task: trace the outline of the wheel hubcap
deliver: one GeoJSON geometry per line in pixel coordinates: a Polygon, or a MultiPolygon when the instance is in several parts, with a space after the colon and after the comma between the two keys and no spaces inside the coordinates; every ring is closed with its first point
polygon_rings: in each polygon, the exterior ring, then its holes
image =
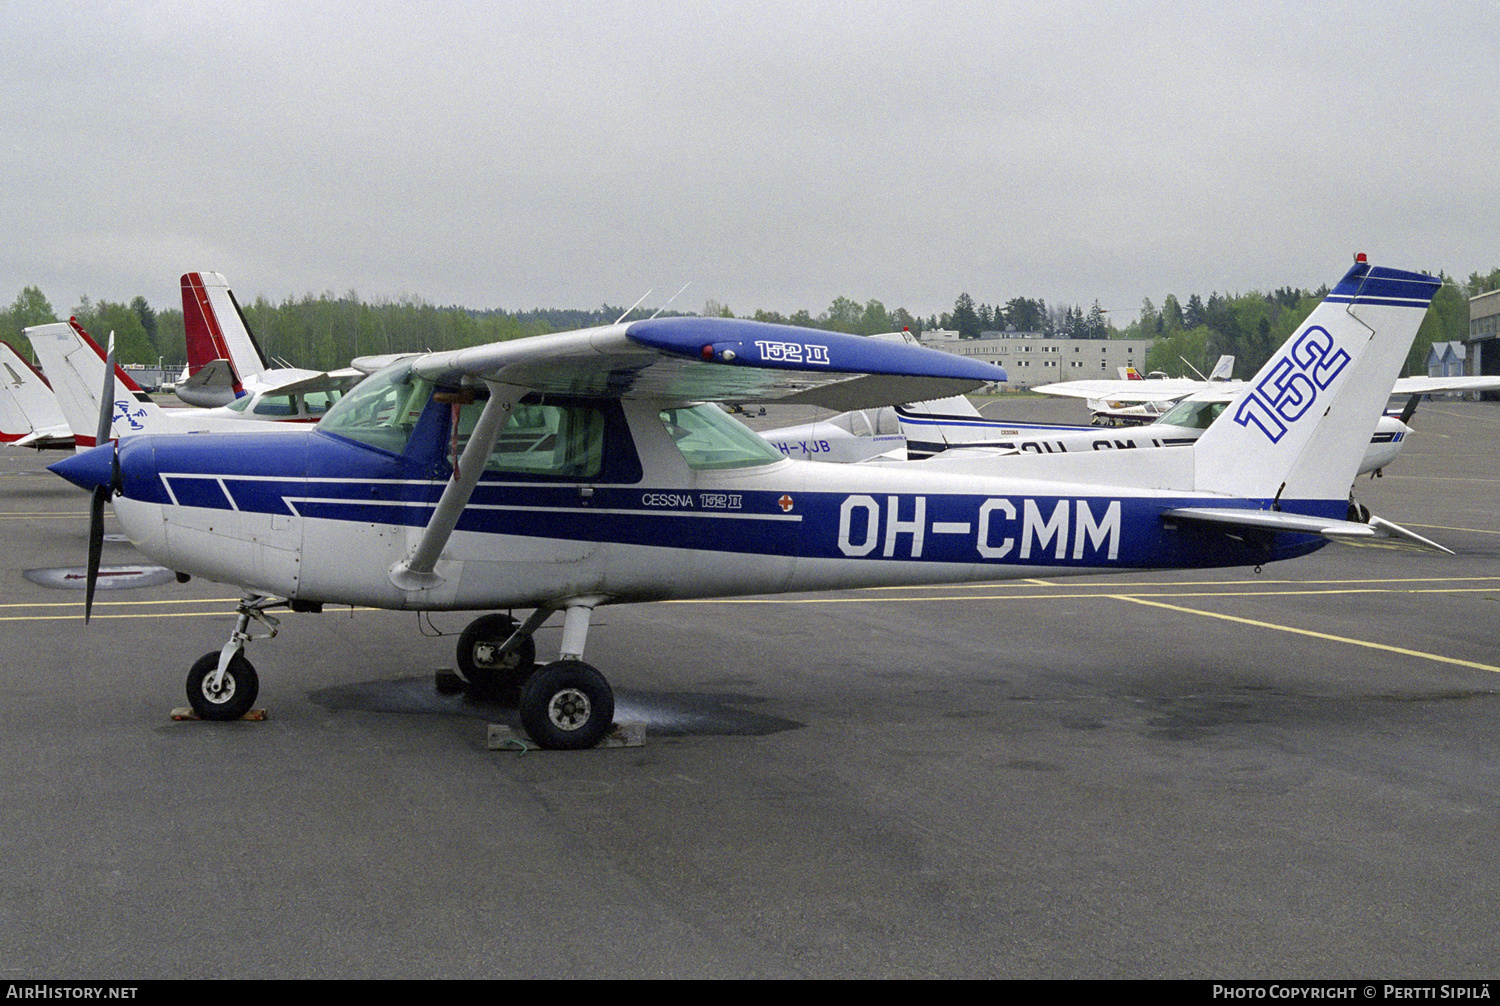
{"type": "Polygon", "coordinates": [[[588,722],[591,714],[591,705],[588,698],[582,691],[572,688],[565,688],[554,694],[548,704],[548,713],[550,721],[561,730],[576,730],[588,722]]]}
{"type": "Polygon", "coordinates": [[[235,691],[235,682],[233,676],[226,671],[217,689],[212,684],[213,675],[205,676],[202,687],[202,693],[207,700],[216,704],[223,704],[231,700],[235,691]]]}
{"type": "Polygon", "coordinates": [[[499,655],[504,642],[482,642],[475,645],[473,651],[473,659],[475,666],[508,670],[514,669],[518,665],[519,658],[518,654],[514,652],[506,654],[503,658],[499,655]]]}

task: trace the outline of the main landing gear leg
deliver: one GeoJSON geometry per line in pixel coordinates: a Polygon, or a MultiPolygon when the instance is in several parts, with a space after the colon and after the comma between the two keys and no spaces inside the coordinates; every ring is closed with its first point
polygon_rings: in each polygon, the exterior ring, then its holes
{"type": "Polygon", "coordinates": [[[604,598],[588,597],[563,603],[565,618],[559,659],[540,668],[527,682],[521,693],[519,707],[521,721],[528,734],[544,749],[581,749],[594,747],[613,726],[614,696],[608,682],[599,671],[582,660],[592,609],[604,598]]]}
{"type": "Polygon", "coordinates": [[[186,681],[187,698],[195,714],[202,720],[223,721],[239,719],[251,709],[258,695],[258,677],[253,667],[243,655],[244,645],[253,639],[269,639],[277,634],[280,621],[266,613],[266,609],[287,604],[286,600],[260,595],[250,595],[239,602],[236,625],[229,639],[220,651],[206,653],[192,665],[186,681]],[[252,618],[270,630],[263,635],[252,635],[248,630],[252,618]]]}

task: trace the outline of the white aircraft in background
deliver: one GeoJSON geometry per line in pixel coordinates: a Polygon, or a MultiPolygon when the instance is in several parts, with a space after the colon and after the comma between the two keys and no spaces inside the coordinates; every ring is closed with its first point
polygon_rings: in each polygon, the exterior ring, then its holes
{"type": "Polygon", "coordinates": [[[1153,372],[1145,378],[1133,367],[1120,367],[1120,382],[1100,382],[1101,384],[1122,385],[1133,390],[1136,395],[1110,399],[1092,398],[1088,400],[1093,425],[1138,425],[1151,423],[1165,414],[1179,401],[1186,396],[1232,380],[1236,356],[1221,354],[1207,379],[1184,358],[1186,365],[1200,376],[1195,380],[1190,378],[1169,378],[1164,373],[1153,372]]]}
{"type": "MultiPolygon", "coordinates": [[[[25,329],[45,373],[49,375],[57,401],[79,448],[94,447],[106,371],[105,353],[74,319],[25,329]]],[[[147,432],[194,432],[249,430],[293,431],[297,427],[290,423],[255,420],[231,409],[161,409],[117,364],[113,369],[110,439],[147,432]]]]}
{"type": "Polygon", "coordinates": [[[56,399],[46,381],[10,343],[0,341],[0,443],[11,443],[36,449],[67,449],[75,446],[74,436],[56,399]]]}
{"type": "MultiPolygon", "coordinates": [[[[813,461],[885,463],[890,460],[915,460],[955,451],[1042,454],[1187,446],[1194,442],[1245,387],[1245,382],[1214,381],[1209,387],[1182,400],[1166,403],[1156,421],[1125,429],[1105,431],[1094,425],[1059,424],[986,419],[963,397],[841,414],[815,422],[763,431],[759,434],[788,456],[813,461]]],[[[1378,474],[1398,456],[1411,429],[1403,419],[1381,415],[1357,473],[1378,474]]],[[[1214,373],[1229,372],[1234,358],[1224,356],[1214,373]]]]}
{"type": "MultiPolygon", "coordinates": [[[[1128,402],[1159,409],[1158,415],[1164,415],[1172,406],[1192,395],[1241,392],[1248,384],[1244,381],[1192,381],[1181,379],[1172,381],[1110,380],[1099,379],[1062,382],[1034,387],[1032,391],[1053,396],[1085,399],[1097,422],[1101,417],[1147,423],[1154,421],[1151,415],[1142,414],[1138,420],[1120,406],[1128,402]]],[[[1479,376],[1417,377],[1395,379],[1388,397],[1405,397],[1411,401],[1403,419],[1409,420],[1417,398],[1425,394],[1500,390],[1500,377],[1479,376]]]]}
{"type": "Polygon", "coordinates": [[[709,403],[725,401],[807,403],[843,411],[949,396],[1004,378],[1000,368],[964,357],[832,333],[730,319],[660,318],[425,355],[394,363],[353,389],[311,431],[128,437],[56,463],[51,469],[95,494],[90,543],[102,538],[102,504],[111,498],[121,526],[140,551],[170,569],[244,588],[231,639],[193,664],[187,683],[189,701],[202,719],[237,719],[255,702],[259,678],[243,653],[252,619],[276,628],[268,609],[314,612],[331,603],[409,610],[534,609],[520,626],[501,613],[477,619],[460,639],[460,657],[520,683],[521,723],[543,747],[593,746],[613,723],[614,691],[583,658],[592,611],[601,604],[1143,570],[1251,566],[1308,554],[1332,540],[1441,547],[1352,506],[1348,492],[1381,405],[1438,285],[1431,277],[1370,266],[1361,258],[1236,402],[1190,449],[933,459],[881,466],[808,464],[788,459],[709,403]],[[564,615],[559,659],[534,670],[534,631],[558,610],[564,615]]]}
{"type": "Polygon", "coordinates": [[[188,361],[187,376],[176,385],[175,392],[186,404],[204,408],[227,407],[253,418],[280,421],[316,422],[341,394],[365,376],[354,369],[325,372],[268,365],[223,274],[213,272],[184,273],[180,280],[188,361]]]}

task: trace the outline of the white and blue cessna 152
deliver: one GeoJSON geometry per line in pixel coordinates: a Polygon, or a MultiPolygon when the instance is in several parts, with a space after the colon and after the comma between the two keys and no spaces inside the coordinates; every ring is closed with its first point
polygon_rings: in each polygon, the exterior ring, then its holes
{"type": "Polygon", "coordinates": [[[112,501],[121,526],[139,550],[171,569],[245,588],[232,638],[194,664],[186,684],[192,708],[204,719],[236,719],[252,707],[259,680],[243,653],[252,618],[276,630],[268,608],[316,611],[326,603],[413,610],[534,609],[521,625],[504,613],[480,617],[459,638],[460,665],[467,673],[520,682],[521,723],[539,744],[559,748],[592,747],[612,725],[614,698],[605,677],[582,660],[592,610],[599,604],[1154,569],[1250,566],[1308,554],[1332,540],[1382,540],[1439,548],[1351,503],[1350,486],[1377,416],[1439,282],[1429,276],[1370,266],[1361,258],[1307,321],[1268,362],[1245,394],[1191,448],[943,459],[881,465],[827,465],[790,460],[709,402],[799,401],[847,410],[949,395],[1001,378],[998,368],[949,354],[832,333],[728,319],[653,319],[407,358],[369,377],[306,432],[131,436],[52,465],[54,472],[112,501]],[[559,659],[537,669],[532,633],[557,610],[564,620],[559,659]]]}

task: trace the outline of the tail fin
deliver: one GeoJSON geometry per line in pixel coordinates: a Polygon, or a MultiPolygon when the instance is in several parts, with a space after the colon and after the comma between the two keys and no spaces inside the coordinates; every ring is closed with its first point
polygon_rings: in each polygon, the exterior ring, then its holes
{"type": "MultiPolygon", "coordinates": [[[[75,320],[25,329],[47,375],[79,449],[95,445],[106,354],[75,320]]],[[[141,432],[161,417],[160,409],[117,364],[113,410],[113,436],[141,432]]]]}
{"type": "Polygon", "coordinates": [[[1233,371],[1236,360],[1235,355],[1221,355],[1208,378],[1209,381],[1226,381],[1233,379],[1233,371]]]}
{"type": "Polygon", "coordinates": [[[1440,282],[1436,277],[1368,265],[1362,257],[1289,340],[1277,350],[1241,395],[1194,445],[1197,489],[1237,497],[1275,501],[1274,508],[1297,501],[1347,501],[1350,487],[1396,377],[1440,282]]]}
{"type": "Polygon", "coordinates": [[[64,424],[64,418],[55,397],[44,379],[16,349],[7,342],[0,342],[0,442],[13,442],[29,435],[38,430],[46,430],[64,424]]]}
{"type": "Polygon", "coordinates": [[[203,367],[215,361],[228,361],[234,373],[233,390],[236,396],[242,392],[241,384],[266,370],[266,362],[223,275],[215,272],[196,272],[183,275],[180,279],[189,370],[194,375],[203,367]]]}

